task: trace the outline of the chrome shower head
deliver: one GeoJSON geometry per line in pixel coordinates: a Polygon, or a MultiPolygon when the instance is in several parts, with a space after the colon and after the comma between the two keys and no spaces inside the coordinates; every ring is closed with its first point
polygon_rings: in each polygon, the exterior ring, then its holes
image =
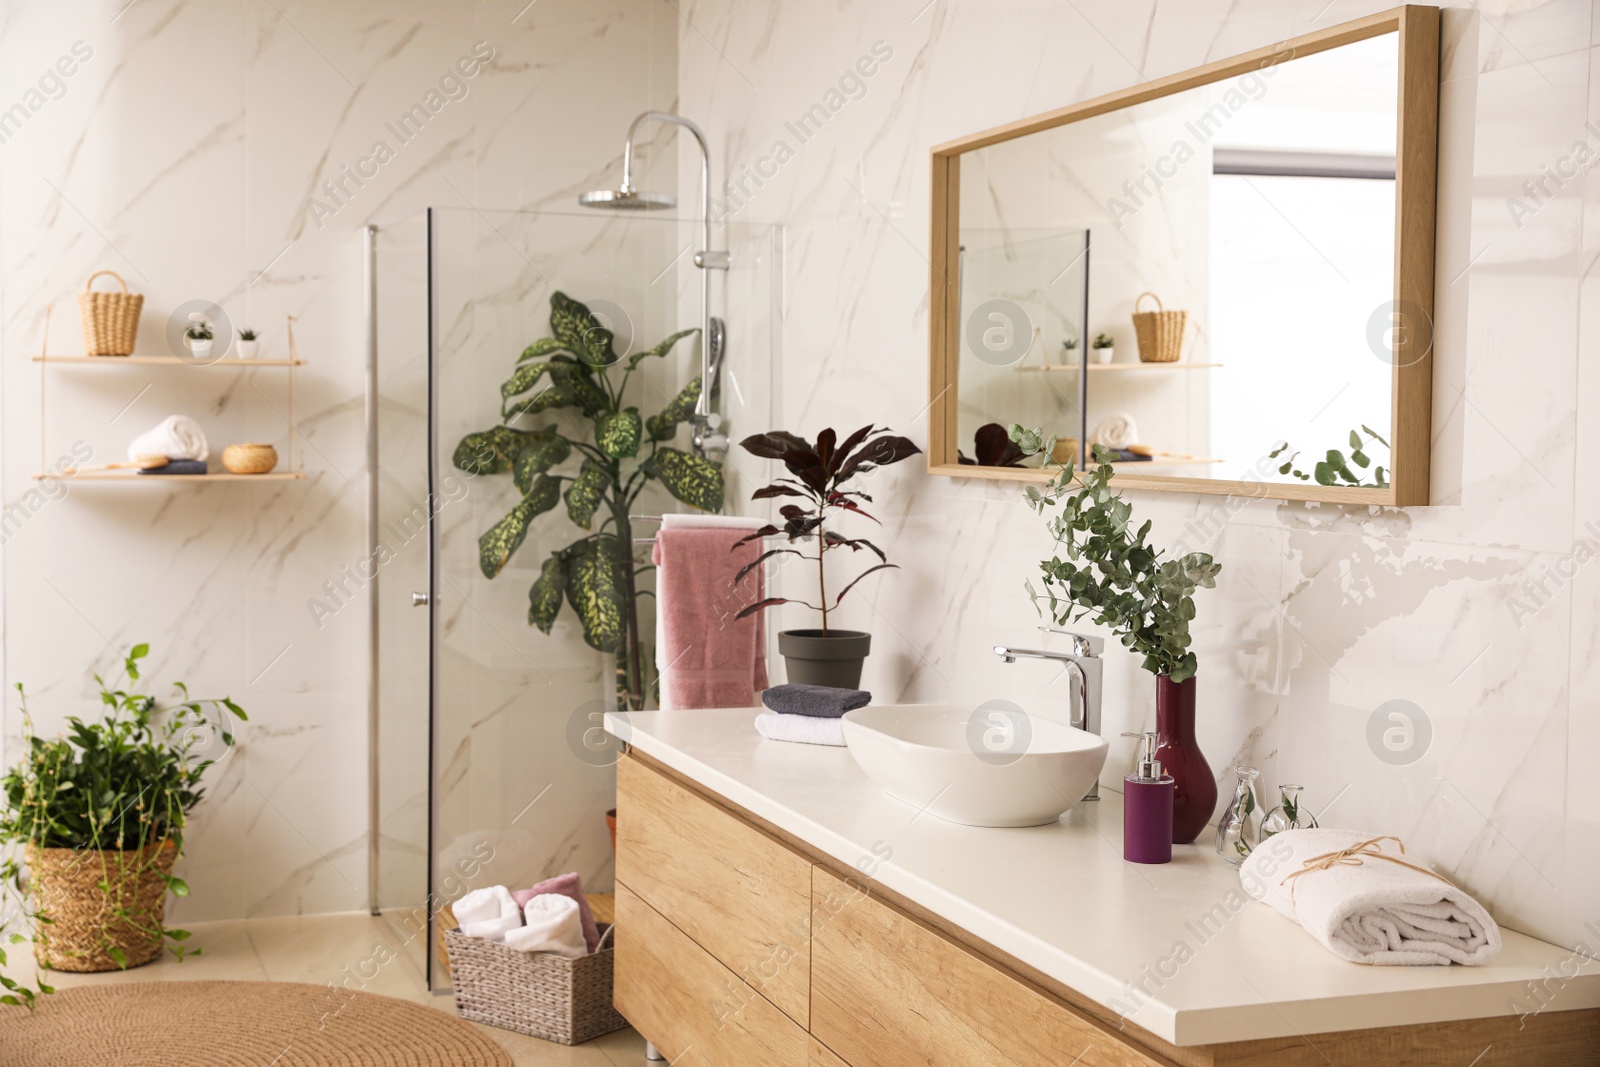
{"type": "Polygon", "coordinates": [[[578,198],[579,206],[612,210],[663,210],[675,208],[677,204],[676,198],[666,194],[646,193],[625,187],[619,190],[595,190],[581,194],[578,198]]]}

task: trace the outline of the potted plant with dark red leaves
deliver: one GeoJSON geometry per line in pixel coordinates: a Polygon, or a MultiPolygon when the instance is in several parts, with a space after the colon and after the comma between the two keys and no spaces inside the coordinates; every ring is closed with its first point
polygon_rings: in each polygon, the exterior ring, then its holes
{"type": "Polygon", "coordinates": [[[789,546],[770,549],[740,571],[736,580],[741,582],[771,558],[792,557],[816,563],[817,602],[769,596],[743,608],[736,617],[741,619],[780,604],[797,603],[821,613],[821,628],[779,632],[779,652],[784,656],[789,682],[856,689],[872,637],[866,632],[829,628],[829,614],[865,576],[891,567],[883,550],[865,538],[847,538],[832,526],[846,512],[877,522],[860,504],[873,502],[866,492],[850,486],[853,479],[921,453],[910,440],[869,424],[839,443],[834,429],[823,429],[814,443],[782,430],[747,437],[740,445],[755,456],[782,461],[790,475],[752,493],[752,499],[797,498],[805,504],[784,504],[779,510],[783,525],[767,525],[740,540],[739,544],[776,535],[786,536],[790,546],[805,539],[817,547],[814,555],[789,546]],[[828,553],[846,547],[853,555],[865,550],[880,560],[852,578],[830,601],[827,576],[828,553]]]}

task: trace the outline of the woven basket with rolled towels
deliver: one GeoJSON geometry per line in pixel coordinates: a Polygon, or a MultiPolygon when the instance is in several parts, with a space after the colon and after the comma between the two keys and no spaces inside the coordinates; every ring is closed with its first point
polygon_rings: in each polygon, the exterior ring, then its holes
{"type": "Polygon", "coordinates": [[[1240,879],[1245,891],[1294,921],[1334,953],[1353,962],[1377,965],[1481,965],[1502,948],[1499,926],[1477,900],[1409,855],[1398,838],[1343,830],[1318,828],[1289,830],[1272,836],[1255,849],[1240,868],[1240,879]]]}

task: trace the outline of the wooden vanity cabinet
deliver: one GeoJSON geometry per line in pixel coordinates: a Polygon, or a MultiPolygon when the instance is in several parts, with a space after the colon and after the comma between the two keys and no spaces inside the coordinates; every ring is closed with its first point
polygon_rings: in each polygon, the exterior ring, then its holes
{"type": "Polygon", "coordinates": [[[616,1007],[671,1062],[712,1067],[1134,1067],[1327,1067],[1596,1067],[1600,1062],[1600,1012],[1569,1011],[1188,1047],[1173,1046],[983,945],[747,814],[633,751],[618,766],[616,1007]]]}

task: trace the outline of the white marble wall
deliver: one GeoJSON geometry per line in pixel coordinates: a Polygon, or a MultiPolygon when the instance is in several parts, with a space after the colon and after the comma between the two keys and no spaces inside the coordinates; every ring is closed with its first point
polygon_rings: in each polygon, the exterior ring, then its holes
{"type": "MultiPolygon", "coordinates": [[[[1599,541],[1600,387],[1577,358],[1600,313],[1600,287],[1589,268],[1600,248],[1600,187],[1590,175],[1549,183],[1535,205],[1522,185],[1554,169],[1580,139],[1598,151],[1600,20],[1584,0],[1485,0],[1446,11],[1434,419],[1436,507],[1384,512],[1270,502],[1220,510],[1218,498],[1133,494],[1161,540],[1213,551],[1224,564],[1220,587],[1200,601],[1201,738],[1219,773],[1241,760],[1262,766],[1266,782],[1299,781],[1327,822],[1394,833],[1481,897],[1506,925],[1572,944],[1600,914],[1600,804],[1589,769],[1600,746],[1598,563],[1577,564],[1575,577],[1549,580],[1534,610],[1523,583],[1566,570],[1575,545],[1599,541]],[[1431,724],[1431,744],[1407,767],[1382,762],[1365,741],[1368,717],[1390,699],[1413,702],[1431,724]],[[1507,197],[1538,209],[1515,221],[1507,197]]],[[[925,440],[929,146],[977,130],[1388,7],[1379,0],[1198,0],[1180,5],[1099,0],[1070,5],[964,0],[847,5],[695,0],[682,6],[679,92],[684,112],[707,119],[715,149],[750,166],[878,40],[894,54],[745,204],[750,217],[785,222],[789,237],[784,423],[799,432],[878,421],[925,440]]],[[[1065,702],[1064,688],[1041,663],[1002,666],[988,646],[1037,638],[1022,583],[1049,542],[1012,487],[930,477],[909,463],[872,486],[899,570],[869,579],[848,617],[876,635],[866,682],[881,698],[978,700],[1005,695],[1037,709],[1065,702]]],[[[1128,656],[1113,654],[1107,670],[1107,732],[1116,741],[1107,776],[1115,784],[1131,754],[1117,731],[1153,725],[1153,683],[1128,656]]]]}
{"type": "MultiPolygon", "coordinates": [[[[5,683],[27,682],[42,729],[92,707],[89,672],[113,663],[114,649],[149,640],[155,675],[186,680],[197,694],[230,694],[252,714],[236,750],[215,772],[191,830],[185,873],[194,893],[176,909],[187,920],[355,909],[366,903],[366,623],[359,604],[316,623],[306,603],[364,554],[363,358],[360,227],[403,220],[425,206],[571,210],[576,192],[615,178],[625,124],[640,110],[674,104],[677,34],[670,8],[653,0],[490,0],[383,0],[202,2],[85,0],[48,4],[15,0],[0,7],[0,110],[19,100],[80,40],[91,53],[0,146],[0,345],[3,349],[4,502],[25,501],[40,449],[38,351],[45,305],[53,305],[52,351],[81,352],[72,295],[92,269],[114,267],[147,296],[139,351],[162,353],[164,320],[182,301],[208,298],[264,333],[263,356],[285,356],[284,315],[293,313],[306,368],[299,393],[305,482],[173,487],[75,484],[8,534],[5,550],[5,683]],[[386,129],[480,41],[494,57],[403,146],[386,129]],[[306,202],[384,139],[394,152],[374,177],[319,221],[306,202]]],[[[136,431],[177,410],[198,417],[217,450],[229,440],[269,441],[287,449],[282,372],[125,367],[51,369],[45,451],[51,460],[83,438],[101,462],[116,458],[136,431]]],[[[586,812],[609,786],[576,764],[571,787],[585,795],[558,808],[586,812]]],[[[594,818],[578,832],[590,854],[606,855],[604,824],[594,818]]],[[[517,616],[507,626],[517,640],[540,640],[517,616]]],[[[14,695],[7,700],[6,734],[18,730],[14,695]]],[[[659,151],[661,177],[670,183],[675,159],[659,151]]]]}

